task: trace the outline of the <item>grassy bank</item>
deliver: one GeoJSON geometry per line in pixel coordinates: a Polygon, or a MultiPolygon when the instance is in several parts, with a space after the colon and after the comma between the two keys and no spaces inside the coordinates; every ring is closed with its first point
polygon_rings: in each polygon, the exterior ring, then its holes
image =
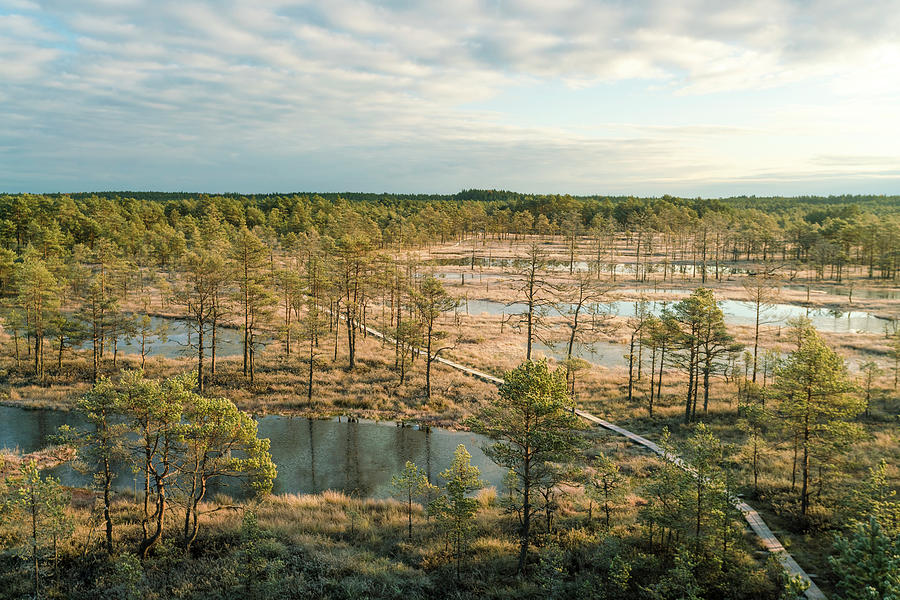
{"type": "MultiPolygon", "coordinates": [[[[57,565],[50,554],[45,556],[44,586],[48,597],[71,598],[302,598],[653,598],[650,590],[671,580],[676,565],[674,557],[649,546],[633,520],[641,500],[634,496],[614,514],[613,528],[605,530],[595,506],[589,521],[584,498],[576,494],[562,502],[554,531],[538,535],[530,559],[532,566],[527,577],[516,576],[515,519],[502,511],[492,490],[481,493],[473,535],[457,580],[447,539],[417,504],[413,506],[413,537],[407,540],[405,505],[391,500],[362,500],[331,492],[307,496],[273,496],[258,504],[235,504],[224,497],[204,508],[217,511],[204,516],[202,532],[188,556],[178,547],[178,522],[173,514],[168,524],[168,542],[142,563],[131,553],[140,536],[138,505],[121,496],[114,505],[117,544],[114,557],[104,556],[90,496],[80,496],[69,509],[76,525],[73,536],[60,545],[57,565]]],[[[740,574],[741,583],[728,585],[723,572],[698,574],[705,585],[726,585],[732,598],[777,598],[777,578],[754,558],[751,543],[733,554],[729,563],[732,576],[740,574]]],[[[6,598],[29,598],[30,582],[24,562],[9,551],[0,556],[0,588],[6,598]]],[[[644,458],[636,457],[633,465],[645,464],[644,458]]]]}

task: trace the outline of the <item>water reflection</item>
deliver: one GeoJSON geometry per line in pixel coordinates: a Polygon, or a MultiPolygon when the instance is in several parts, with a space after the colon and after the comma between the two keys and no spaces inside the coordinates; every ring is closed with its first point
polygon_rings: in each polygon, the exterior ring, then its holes
{"type": "MultiPolygon", "coordinates": [[[[831,294],[850,298],[851,292],[854,299],[866,299],[895,300],[900,299],[900,289],[894,288],[861,288],[845,286],[830,286],[826,288],[809,288],[810,294],[819,294],[817,295],[831,294]]],[[[785,285],[784,289],[799,291],[805,293],[807,292],[807,286],[803,285],[785,285]]]]}
{"type": "MultiPolygon", "coordinates": [[[[527,260],[522,258],[517,259],[506,257],[470,257],[438,257],[425,260],[424,264],[437,266],[513,268],[527,260]]],[[[667,274],[673,274],[677,278],[689,277],[693,278],[701,276],[703,269],[702,265],[685,262],[673,262],[664,266],[663,263],[641,263],[640,268],[642,273],[662,273],[665,267],[667,274]]],[[[597,269],[596,261],[575,260],[570,264],[570,260],[554,259],[549,259],[545,261],[545,270],[562,272],[570,269],[576,272],[586,272],[591,269],[597,269]]],[[[603,273],[609,273],[614,270],[617,275],[633,275],[635,271],[635,263],[622,260],[614,263],[601,263],[601,269],[603,273]]],[[[747,269],[720,265],[718,270],[720,275],[730,275],[747,273],[747,269]]],[[[714,265],[707,264],[706,271],[708,277],[714,276],[716,270],[714,265]]]]}
{"type": "MultiPolygon", "coordinates": [[[[472,456],[472,463],[481,470],[482,478],[488,485],[501,486],[504,472],[485,456],[481,449],[488,439],[471,433],[436,429],[428,431],[386,423],[365,422],[350,423],[333,420],[314,420],[268,416],[259,420],[259,435],[271,439],[271,453],[279,471],[273,489],[274,493],[315,493],[327,490],[337,490],[365,497],[381,498],[391,496],[390,478],[402,470],[407,460],[413,461],[426,472],[430,482],[438,483],[440,472],[450,466],[457,444],[464,444],[472,456]]],[[[61,424],[84,425],[77,415],[60,411],[37,410],[31,411],[9,407],[0,407],[0,447],[17,448],[24,452],[36,450],[46,444],[47,435],[53,435],[61,424]]],[[[66,465],[53,470],[67,486],[88,486],[91,480],[66,465]]],[[[118,489],[132,489],[135,477],[129,469],[122,467],[117,485],[118,489]]],[[[226,490],[237,495],[237,489],[226,490]]]]}
{"type": "MultiPolygon", "coordinates": [[[[609,342],[596,342],[589,344],[576,341],[573,345],[573,357],[584,359],[591,364],[609,368],[613,368],[625,364],[624,353],[628,351],[626,346],[609,342]]],[[[560,362],[566,359],[568,343],[564,341],[538,342],[533,345],[535,355],[548,357],[560,362]]]]}
{"type": "Polygon", "coordinates": [[[389,497],[391,477],[402,470],[407,460],[414,462],[424,471],[432,483],[438,483],[438,474],[450,465],[456,446],[463,443],[472,455],[472,463],[481,469],[483,479],[491,485],[499,486],[503,476],[502,470],[491,462],[480,449],[487,439],[470,433],[435,429],[429,431],[397,426],[391,423],[358,422],[354,423],[274,417],[265,417],[259,421],[260,435],[271,439],[271,451],[280,472],[274,488],[275,493],[315,492],[338,490],[367,497],[389,497]]]}
{"type": "MultiPolygon", "coordinates": [[[[819,308],[815,309],[792,304],[776,304],[762,316],[762,322],[770,326],[786,326],[789,319],[807,315],[814,327],[823,331],[838,332],[852,332],[883,333],[890,321],[863,311],[852,311],[844,312],[834,309],[819,308]]],[[[510,304],[488,300],[476,300],[470,299],[461,306],[460,311],[472,315],[482,314],[497,315],[521,314],[527,311],[527,304],[517,302],[510,304]]],[[[736,325],[753,325],[755,321],[755,309],[753,305],[739,300],[722,300],[718,302],[723,312],[726,323],[736,325]]],[[[631,317],[635,315],[635,301],[612,301],[601,308],[621,317],[631,317]]],[[[673,306],[673,301],[650,300],[647,306],[653,314],[660,314],[664,308],[673,306]]],[[[545,312],[552,316],[558,313],[545,308],[545,312]]],[[[568,305],[559,305],[560,310],[567,311],[568,305]]]]}
{"type": "MultiPolygon", "coordinates": [[[[147,356],[162,356],[166,358],[180,358],[186,356],[195,356],[197,351],[195,346],[197,339],[196,333],[187,321],[182,319],[151,316],[150,327],[154,330],[164,329],[167,335],[162,336],[154,334],[145,338],[145,351],[147,356]]],[[[242,334],[240,329],[219,326],[216,332],[216,354],[221,357],[242,355],[242,334]]],[[[118,339],[118,354],[141,354],[141,340],[140,336],[134,335],[118,339]]],[[[211,331],[206,331],[205,336],[206,355],[210,356],[211,331]]],[[[78,347],[85,350],[91,349],[91,341],[87,340],[78,347]]],[[[106,351],[111,355],[113,351],[111,341],[107,341],[106,351]]]]}

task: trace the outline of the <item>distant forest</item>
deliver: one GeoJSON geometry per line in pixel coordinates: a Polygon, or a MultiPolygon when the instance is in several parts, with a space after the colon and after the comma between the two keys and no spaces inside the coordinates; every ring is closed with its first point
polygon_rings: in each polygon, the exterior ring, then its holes
{"type": "MultiPolygon", "coordinates": [[[[361,236],[376,247],[411,247],[464,239],[473,235],[497,237],[562,234],[572,238],[602,234],[624,234],[653,241],[690,246],[724,259],[793,261],[815,267],[818,274],[840,279],[844,264],[864,265],[872,278],[897,279],[900,262],[900,196],[738,197],[723,199],[651,198],[551,195],[528,195],[498,190],[465,190],[455,195],[420,195],[353,193],[243,195],[233,194],[216,195],[154,192],[117,192],[0,196],[0,247],[19,254],[30,244],[45,258],[54,254],[53,248],[82,244],[92,249],[99,238],[113,241],[128,255],[148,254],[160,264],[166,265],[194,246],[202,220],[212,219],[227,229],[251,229],[267,242],[283,242],[312,231],[336,240],[347,235],[361,236]]],[[[4,283],[12,256],[0,257],[0,283],[4,283]]]]}

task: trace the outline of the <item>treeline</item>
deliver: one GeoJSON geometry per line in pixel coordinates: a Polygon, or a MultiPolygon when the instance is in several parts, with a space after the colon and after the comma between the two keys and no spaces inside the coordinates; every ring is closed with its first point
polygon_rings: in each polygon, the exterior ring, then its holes
{"type": "Polygon", "coordinates": [[[321,340],[333,340],[333,363],[343,351],[350,371],[357,365],[357,338],[369,335],[367,327],[380,314],[381,326],[390,337],[401,385],[411,364],[422,354],[425,367],[425,396],[431,397],[431,366],[452,344],[438,321],[458,304],[434,276],[423,277],[420,262],[377,249],[375,229],[349,212],[320,237],[315,230],[298,235],[288,234],[278,242],[266,236],[265,228],[233,227],[212,212],[193,222],[181,246],[168,245],[166,262],[158,262],[143,245],[123,247],[105,237],[97,240],[92,247],[78,244],[73,248],[58,243],[26,246],[20,258],[11,252],[3,295],[3,330],[9,337],[8,351],[19,374],[46,385],[48,376],[97,379],[120,368],[119,345],[132,340],[139,349],[141,368],[153,342],[167,334],[166,326],[155,324],[148,313],[163,310],[183,318],[190,330],[184,353],[195,358],[198,392],[217,374],[217,355],[223,327],[239,327],[242,339],[241,374],[251,385],[255,379],[258,350],[274,336],[280,341],[284,357],[307,361],[307,398],[312,399],[315,366],[322,360],[321,340]],[[85,348],[91,359],[87,371],[72,368],[68,360],[76,349],[85,348]]]}
{"type": "MultiPolygon", "coordinates": [[[[180,192],[125,191],[107,191],[60,194],[45,194],[49,196],[69,196],[75,198],[86,198],[94,196],[134,199],[165,202],[207,195],[228,198],[245,198],[255,201],[262,201],[266,199],[293,196],[319,196],[331,201],[342,199],[358,202],[377,202],[389,204],[399,202],[474,201],[489,203],[494,202],[508,203],[539,202],[543,199],[573,199],[582,203],[599,202],[619,203],[637,198],[630,196],[589,195],[585,196],[531,194],[502,190],[465,189],[455,194],[411,194],[348,192],[301,192],[290,194],[273,193],[265,194],[245,194],[233,193],[211,194],[180,192]]],[[[808,209],[824,206],[865,206],[878,210],[886,209],[892,213],[899,197],[887,195],[847,195],[780,197],[739,196],[719,199],[683,198],[665,195],[660,197],[637,199],[652,202],[661,199],[688,202],[696,206],[709,205],[719,207],[732,206],[740,208],[759,208],[767,211],[799,206],[808,209]]]]}
{"type": "MultiPolygon", "coordinates": [[[[291,211],[270,207],[267,214],[237,197],[181,199],[178,205],[94,197],[82,199],[17,196],[13,207],[22,226],[9,229],[0,253],[0,300],[5,332],[11,336],[10,350],[20,371],[28,363],[35,378],[44,383],[48,354],[55,360],[55,373],[62,376],[64,359],[74,348],[90,346],[90,378],[96,382],[110,358],[115,371],[121,340],[137,340],[142,364],[149,351],[148,340],[164,334],[148,317],[151,307],[184,316],[192,331],[190,341],[200,392],[215,373],[221,328],[239,326],[242,334],[242,374],[253,383],[258,350],[265,337],[274,334],[282,341],[285,357],[299,353],[308,364],[307,395],[312,398],[314,372],[322,336],[333,338],[334,362],[343,339],[349,370],[355,368],[357,336],[368,336],[366,325],[375,324],[391,337],[401,385],[411,362],[424,356],[427,398],[431,396],[431,366],[438,356],[455,346],[439,322],[457,304],[438,280],[422,276],[428,267],[393,245],[385,246],[385,232],[359,202],[310,200],[318,209],[304,212],[321,227],[305,226],[301,232],[274,230],[268,222],[291,211]]],[[[576,362],[571,355],[576,342],[590,342],[602,328],[597,311],[624,265],[637,281],[721,278],[729,260],[759,258],[758,274],[747,278],[747,291],[757,315],[754,339],[758,340],[760,320],[780,280],[772,273],[788,270],[775,259],[787,258],[787,247],[771,236],[760,216],[753,225],[760,228],[756,242],[735,239],[713,211],[695,229],[659,234],[643,229],[656,221],[643,217],[634,230],[619,233],[606,221],[579,236],[578,218],[562,227],[571,280],[564,285],[548,282],[549,256],[540,239],[521,240],[526,256],[512,264],[523,310],[514,324],[526,331],[526,359],[550,309],[555,307],[568,329],[567,360],[573,392],[576,362]],[[585,269],[574,272],[575,259],[585,257],[585,269]]],[[[629,399],[635,367],[641,380],[643,347],[652,355],[651,373],[659,369],[659,388],[665,363],[681,365],[691,384],[687,420],[696,412],[697,390],[702,388],[706,407],[710,379],[734,362],[738,353],[711,296],[683,309],[676,319],[651,320],[645,306],[636,308],[629,355],[629,399]]],[[[888,239],[883,255],[875,246],[857,246],[860,260],[869,260],[869,271],[886,260],[890,266],[897,249],[888,239]]],[[[434,223],[435,206],[426,203],[414,217],[434,223]]],[[[464,248],[473,268],[478,238],[464,248]]],[[[483,204],[467,203],[459,210],[483,211],[483,204]]],[[[816,273],[825,276],[827,260],[814,263],[816,273]]],[[[758,344],[753,344],[753,374],[756,379],[758,344]]],[[[843,263],[831,263],[833,272],[840,278],[843,263]]],[[[405,220],[400,220],[396,232],[401,238],[405,220]]]]}
{"type": "MultiPolygon", "coordinates": [[[[467,190],[453,196],[373,194],[233,195],[134,193],[0,196],[0,246],[19,255],[28,244],[46,251],[57,245],[69,247],[81,244],[92,248],[99,239],[109,239],[127,251],[143,248],[161,264],[169,262],[189,245],[193,229],[204,216],[211,215],[233,228],[261,229],[261,237],[276,242],[286,236],[313,232],[328,236],[344,220],[358,221],[378,247],[404,247],[465,239],[474,235],[500,237],[561,234],[579,239],[608,232],[625,238],[647,254],[669,255],[673,246],[716,261],[779,261],[815,269],[818,277],[841,279],[845,266],[863,266],[866,276],[894,279],[898,276],[900,233],[897,197],[683,199],[666,196],[659,198],[609,198],[550,195],[530,196],[508,192],[467,190]]],[[[9,255],[0,260],[0,282],[5,262],[10,261],[9,255]]]]}

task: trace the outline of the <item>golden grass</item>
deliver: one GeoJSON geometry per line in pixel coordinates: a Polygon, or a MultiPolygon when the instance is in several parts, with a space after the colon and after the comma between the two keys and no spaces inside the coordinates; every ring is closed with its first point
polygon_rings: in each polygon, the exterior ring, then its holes
{"type": "MultiPolygon", "coordinates": [[[[323,415],[350,414],[361,417],[417,420],[452,428],[496,393],[495,387],[435,363],[433,369],[434,396],[429,402],[424,396],[424,364],[417,359],[405,384],[399,385],[393,366],[393,348],[370,336],[358,338],[358,368],[348,373],[344,333],[339,336],[338,361],[333,361],[332,335],[323,335],[318,353],[313,401],[306,401],[304,354],[284,358],[277,343],[272,344],[259,356],[257,381],[251,386],[241,374],[240,357],[218,359],[217,375],[210,380],[208,394],[230,396],[241,408],[259,414],[323,415]]],[[[315,496],[275,496],[257,506],[260,523],[283,539],[310,549],[319,547],[337,563],[359,552],[370,552],[359,560],[366,565],[381,564],[375,556],[390,545],[411,565],[446,564],[441,542],[424,539],[434,529],[419,506],[414,513],[417,544],[404,546],[405,513],[401,504],[388,500],[361,500],[330,491],[315,496]]],[[[578,375],[577,402],[586,409],[656,440],[665,425],[680,440],[691,431],[682,424],[685,377],[668,368],[661,399],[656,402],[652,419],[647,411],[648,375],[636,384],[633,402],[625,401],[627,373],[620,368],[593,368],[578,375]]],[[[754,502],[801,564],[827,573],[825,558],[831,542],[830,532],[800,535],[791,521],[791,449],[781,443],[767,455],[760,483],[761,497],[754,502]]],[[[524,360],[524,333],[502,324],[499,316],[467,315],[461,309],[458,327],[451,316],[444,317],[441,327],[462,337],[449,357],[498,376],[524,360]]],[[[900,451],[896,418],[900,402],[889,375],[879,378],[870,418],[862,420],[869,436],[849,449],[844,466],[850,481],[860,481],[879,458],[886,459],[892,484],[900,482],[900,451]]],[[[87,352],[66,354],[64,374],[54,374],[48,358],[50,388],[34,384],[25,361],[18,368],[11,359],[7,343],[0,359],[0,369],[8,371],[4,403],[33,408],[65,408],[86,390],[87,352]]],[[[715,379],[709,411],[698,415],[724,441],[739,445],[743,439],[737,425],[735,385],[715,379]]],[[[508,269],[484,268],[477,270],[500,278],[467,278],[465,286],[449,281],[446,288],[454,295],[508,302],[518,299],[508,269]]],[[[615,456],[625,474],[638,486],[655,465],[655,459],[612,435],[596,433],[596,447],[615,456]]],[[[826,332],[823,337],[842,354],[857,361],[875,359],[884,365],[888,348],[882,335],[826,332]]],[[[510,554],[511,538],[481,535],[473,543],[473,562],[488,561],[510,554]]],[[[510,527],[496,507],[496,491],[479,494],[481,532],[510,527]]],[[[523,257],[528,244],[489,240],[478,243],[477,256],[523,257]]],[[[150,377],[165,377],[194,367],[193,359],[152,358],[145,366],[150,377]]],[[[209,531],[236,535],[241,523],[240,511],[220,511],[203,517],[209,531]]],[[[124,544],[137,538],[137,508],[121,500],[116,507],[124,544]]],[[[792,348],[786,329],[772,326],[761,329],[761,347],[787,352],[792,348]]],[[[560,518],[575,523],[588,504],[580,490],[574,488],[560,510],[560,518]]],[[[719,298],[743,299],[740,276],[708,282],[719,298]]],[[[634,492],[614,514],[614,528],[629,526],[643,500],[634,492]]],[[[432,248],[423,256],[468,257],[466,243],[432,248]]],[[[896,312],[900,302],[856,300],[851,308],[896,312]]],[[[816,305],[850,308],[848,299],[832,294],[814,297],[816,305]]],[[[621,355],[627,351],[622,318],[604,339],[620,343],[621,355]]],[[[555,259],[568,258],[560,238],[544,245],[555,259]]],[[[735,338],[749,344],[753,332],[750,326],[730,326],[735,338]]],[[[677,279],[660,285],[690,289],[699,285],[699,279],[677,279]]],[[[175,316],[173,307],[164,305],[156,293],[152,311],[175,316]]],[[[806,301],[803,291],[787,290],[781,299],[786,302],[806,301]]],[[[550,318],[555,339],[564,331],[560,318],[550,318]]],[[[636,287],[632,277],[625,275],[616,282],[621,287],[636,287]]],[[[628,249],[619,241],[620,262],[629,262],[628,249]]],[[[81,521],[75,539],[85,541],[87,526],[81,521]]],[[[591,250],[584,242],[579,249],[579,259],[589,258],[591,250]]],[[[122,357],[121,365],[137,366],[136,356],[122,357]]],[[[461,267],[434,267],[435,272],[461,272],[461,267]]],[[[858,290],[869,283],[855,275],[854,284],[858,290]]],[[[562,271],[549,277],[562,282],[568,275],[562,271]]],[[[374,306],[372,325],[378,327],[378,311],[374,306]]],[[[746,492],[747,466],[742,471],[746,492]]],[[[822,513],[825,524],[833,515],[822,513]]],[[[178,522],[169,523],[173,534],[178,522]]]]}

